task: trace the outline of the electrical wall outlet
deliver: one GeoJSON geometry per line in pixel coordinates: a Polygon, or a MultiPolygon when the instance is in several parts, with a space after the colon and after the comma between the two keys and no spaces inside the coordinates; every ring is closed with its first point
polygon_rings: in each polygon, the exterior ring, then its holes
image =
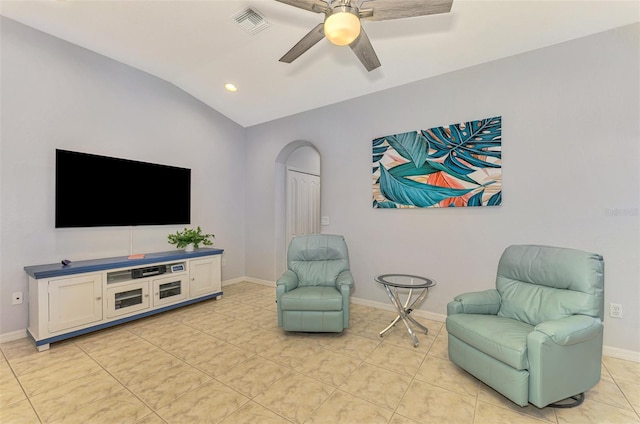
{"type": "Polygon", "coordinates": [[[23,293],[21,292],[16,292],[12,294],[12,305],[16,305],[24,303],[23,302],[23,293]]]}
{"type": "Polygon", "coordinates": [[[609,313],[610,317],[615,318],[622,318],[622,304],[610,303],[609,308],[609,313]]]}

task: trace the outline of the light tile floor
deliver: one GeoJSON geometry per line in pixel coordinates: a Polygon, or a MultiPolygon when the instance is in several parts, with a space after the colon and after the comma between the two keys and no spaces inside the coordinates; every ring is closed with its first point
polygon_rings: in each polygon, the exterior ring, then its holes
{"type": "Polygon", "coordinates": [[[224,287],[223,299],[204,302],[95,333],[53,344],[50,350],[39,353],[26,338],[0,345],[0,423],[154,424],[165,423],[299,423],[312,424],[521,423],[640,423],[640,363],[604,357],[601,383],[587,393],[584,405],[570,409],[518,407],[448,361],[446,330],[441,322],[420,319],[430,330],[429,336],[419,335],[420,347],[413,348],[405,329],[400,325],[382,339],[378,334],[395,316],[393,312],[352,304],[351,328],[339,335],[323,334],[285,333],[276,326],[275,288],[249,283],[240,283],[224,287]]]}

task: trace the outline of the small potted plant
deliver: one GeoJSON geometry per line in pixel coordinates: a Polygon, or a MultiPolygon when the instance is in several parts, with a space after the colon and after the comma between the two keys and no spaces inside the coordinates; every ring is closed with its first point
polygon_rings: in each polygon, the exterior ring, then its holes
{"type": "Polygon", "coordinates": [[[175,244],[177,248],[184,248],[186,252],[190,252],[200,247],[200,245],[209,246],[213,244],[210,238],[216,237],[212,234],[203,234],[201,229],[199,226],[195,229],[188,229],[186,228],[182,231],[178,231],[174,234],[168,234],[168,240],[170,244],[175,244]]]}

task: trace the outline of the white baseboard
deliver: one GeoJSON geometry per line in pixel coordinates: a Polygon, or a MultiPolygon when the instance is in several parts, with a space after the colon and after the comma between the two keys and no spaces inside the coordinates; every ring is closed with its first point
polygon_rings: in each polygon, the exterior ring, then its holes
{"type": "MultiPolygon", "coordinates": [[[[636,362],[640,363],[640,352],[622,349],[605,345],[603,348],[603,355],[609,357],[636,362]]],[[[393,305],[369,300],[352,297],[351,299],[352,303],[384,310],[395,311],[395,307],[393,305]]],[[[412,311],[412,315],[423,318],[445,323],[446,315],[434,313],[427,311],[417,309],[412,311]]]]}
{"type": "MultiPolygon", "coordinates": [[[[385,303],[352,297],[351,298],[352,303],[384,310],[392,311],[396,311],[395,307],[389,303],[385,303]]],[[[446,318],[446,315],[439,314],[422,310],[416,309],[412,311],[412,315],[422,318],[440,322],[445,322],[446,318]]]]}
{"type": "Polygon", "coordinates": [[[224,287],[230,285],[235,284],[246,281],[247,280],[243,277],[238,277],[240,278],[235,278],[223,281],[221,285],[224,287]]]}
{"type": "Polygon", "coordinates": [[[259,284],[271,287],[276,287],[276,283],[273,281],[259,279],[251,277],[243,277],[242,280],[243,281],[259,284]]]}
{"type": "Polygon", "coordinates": [[[0,343],[4,343],[24,338],[28,337],[27,336],[26,329],[22,329],[22,330],[13,331],[8,333],[0,334],[0,343]]]}
{"type": "Polygon", "coordinates": [[[603,346],[603,355],[609,357],[625,360],[636,362],[640,363],[640,352],[638,352],[607,346],[603,346]]]}
{"type": "MultiPolygon", "coordinates": [[[[640,352],[622,349],[605,345],[603,348],[603,355],[614,358],[636,362],[640,363],[640,352]]],[[[276,282],[249,277],[239,277],[223,281],[222,287],[243,282],[247,282],[254,283],[271,287],[275,287],[276,282]]],[[[389,311],[396,311],[392,304],[351,297],[351,303],[389,311]]],[[[445,323],[446,315],[431,312],[417,309],[412,312],[414,316],[445,323]]],[[[20,339],[27,337],[26,328],[8,333],[0,334],[0,343],[4,343],[20,339]]]]}

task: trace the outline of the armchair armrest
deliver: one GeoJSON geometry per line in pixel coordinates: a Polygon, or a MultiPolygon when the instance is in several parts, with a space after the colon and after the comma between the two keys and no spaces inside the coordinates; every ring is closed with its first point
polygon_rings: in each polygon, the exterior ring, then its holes
{"type": "Polygon", "coordinates": [[[276,298],[277,308],[278,326],[282,328],[283,322],[283,312],[280,306],[281,297],[285,293],[294,289],[298,286],[298,278],[296,274],[290,270],[286,270],[283,274],[276,282],[276,298]]]}
{"type": "Polygon", "coordinates": [[[342,297],[343,319],[343,328],[349,328],[350,310],[350,291],[354,284],[353,277],[350,270],[346,270],[339,273],[336,279],[335,287],[340,291],[342,297]]]}
{"type": "Polygon", "coordinates": [[[283,274],[276,282],[277,290],[283,292],[287,292],[294,289],[298,286],[298,278],[296,274],[290,270],[286,270],[283,274]]]}
{"type": "Polygon", "coordinates": [[[336,286],[340,291],[342,285],[348,286],[350,289],[354,284],[353,277],[349,269],[344,271],[340,272],[336,279],[336,286]]]}
{"type": "Polygon", "coordinates": [[[566,346],[582,342],[596,337],[602,330],[603,325],[599,318],[583,315],[574,315],[562,319],[544,322],[539,324],[534,328],[534,332],[538,332],[542,333],[556,344],[566,346]]]}
{"type": "Polygon", "coordinates": [[[447,314],[450,315],[461,313],[473,314],[496,315],[500,307],[501,298],[497,290],[493,289],[482,291],[465,293],[455,297],[454,300],[447,305],[447,314]]]}
{"type": "Polygon", "coordinates": [[[582,315],[575,315],[556,320],[540,323],[527,336],[527,352],[529,363],[529,402],[541,408],[553,402],[590,389],[600,380],[601,374],[602,347],[603,337],[603,325],[599,318],[582,315]]]}

